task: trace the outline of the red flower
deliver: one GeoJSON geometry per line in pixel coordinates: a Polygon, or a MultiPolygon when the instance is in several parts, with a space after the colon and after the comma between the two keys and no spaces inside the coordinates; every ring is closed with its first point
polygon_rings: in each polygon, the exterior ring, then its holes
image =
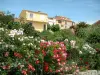
{"type": "Polygon", "coordinates": [[[37,59],[35,63],[38,64],[41,62],[38,60],[37,59]]]}
{"type": "Polygon", "coordinates": [[[98,48],[95,49],[98,53],[99,49],[98,48]]]}
{"type": "Polygon", "coordinates": [[[79,59],[82,60],[82,58],[79,59]]]}
{"type": "Polygon", "coordinates": [[[28,64],[28,69],[34,71],[35,71],[35,68],[30,64],[28,64]]]}
{"type": "Polygon", "coordinates": [[[5,65],[7,66],[2,66],[3,69],[10,69],[10,65],[5,65]]]}
{"type": "Polygon", "coordinates": [[[88,64],[88,62],[85,62],[85,64],[88,64]]]}
{"type": "Polygon", "coordinates": [[[35,50],[35,54],[39,54],[41,52],[39,50],[35,50]]]}
{"type": "Polygon", "coordinates": [[[45,57],[46,56],[46,52],[43,50],[42,49],[42,53],[45,57]]]}
{"type": "Polygon", "coordinates": [[[14,56],[20,58],[22,58],[22,55],[20,53],[14,52],[14,56]]]}
{"type": "Polygon", "coordinates": [[[48,66],[44,66],[44,71],[47,72],[48,72],[49,68],[48,66]]]}
{"type": "Polygon", "coordinates": [[[22,74],[25,75],[27,75],[27,71],[26,70],[22,70],[22,74]]]}
{"type": "Polygon", "coordinates": [[[47,72],[49,71],[49,67],[48,63],[44,62],[44,71],[47,72]]]}

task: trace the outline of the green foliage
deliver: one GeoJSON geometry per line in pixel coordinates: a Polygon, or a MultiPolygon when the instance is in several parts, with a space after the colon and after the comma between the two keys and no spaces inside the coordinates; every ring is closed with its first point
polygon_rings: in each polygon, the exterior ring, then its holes
{"type": "Polygon", "coordinates": [[[27,24],[23,24],[22,28],[24,29],[24,33],[28,36],[34,36],[35,37],[39,36],[39,32],[34,30],[34,28],[31,23],[25,23],[27,24]]]}
{"type": "Polygon", "coordinates": [[[65,30],[60,30],[55,32],[49,31],[45,31],[41,32],[40,36],[42,37],[40,38],[45,38],[45,40],[59,41],[64,41],[66,38],[71,40],[76,38],[69,29],[63,29],[65,30]]]}
{"type": "Polygon", "coordinates": [[[90,43],[100,43],[100,27],[96,27],[92,28],[92,31],[89,35],[86,41],[90,43]]]}
{"type": "Polygon", "coordinates": [[[54,32],[61,30],[60,29],[59,25],[57,24],[58,25],[53,25],[51,26],[51,30],[54,32]]]}
{"type": "Polygon", "coordinates": [[[7,28],[10,29],[17,29],[21,28],[21,24],[18,22],[9,22],[7,28]]]}
{"type": "Polygon", "coordinates": [[[51,27],[49,23],[47,26],[47,30],[51,30],[51,27]]]}
{"type": "Polygon", "coordinates": [[[14,21],[14,17],[11,13],[11,15],[0,15],[0,22],[5,23],[3,24],[8,24],[9,22],[14,21]]]}
{"type": "Polygon", "coordinates": [[[40,33],[40,37],[43,39],[48,40],[52,40],[54,37],[52,32],[48,31],[44,31],[40,33]]]}
{"type": "Polygon", "coordinates": [[[81,22],[77,24],[75,33],[77,37],[81,38],[85,38],[84,39],[88,37],[88,34],[90,34],[91,26],[90,26],[84,22],[81,22]]]}
{"type": "Polygon", "coordinates": [[[76,62],[78,62],[79,58],[79,51],[77,49],[73,48],[74,49],[71,49],[67,51],[69,55],[67,59],[67,60],[71,61],[69,60],[76,62]]]}
{"type": "Polygon", "coordinates": [[[84,22],[81,22],[77,24],[77,28],[84,28],[88,26],[89,25],[84,22]]]}
{"type": "Polygon", "coordinates": [[[88,36],[89,30],[88,32],[87,28],[78,28],[76,32],[76,36],[80,38],[86,38],[88,36]]]}

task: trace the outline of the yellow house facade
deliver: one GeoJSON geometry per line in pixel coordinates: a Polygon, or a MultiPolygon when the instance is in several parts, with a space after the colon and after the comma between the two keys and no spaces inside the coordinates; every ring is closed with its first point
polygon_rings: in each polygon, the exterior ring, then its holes
{"type": "Polygon", "coordinates": [[[25,22],[31,22],[35,29],[36,30],[41,32],[42,31],[46,29],[47,27],[48,19],[48,15],[45,13],[39,12],[41,11],[36,12],[27,10],[22,10],[22,12],[21,12],[19,17],[22,18],[24,18],[25,22]]]}

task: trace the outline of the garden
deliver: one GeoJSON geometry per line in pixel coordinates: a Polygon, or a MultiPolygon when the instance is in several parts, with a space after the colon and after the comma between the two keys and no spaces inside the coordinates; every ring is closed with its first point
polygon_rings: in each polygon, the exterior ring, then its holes
{"type": "MultiPolygon", "coordinates": [[[[9,19],[3,20],[2,18],[3,21],[0,20],[0,75],[100,75],[100,25],[90,25],[83,22],[78,23],[77,26],[73,26],[69,29],[64,29],[62,31],[58,25],[51,25],[53,26],[48,25],[47,30],[42,31],[44,32],[39,32],[35,30],[33,26],[29,23],[24,23],[14,22],[12,18],[12,16],[8,16],[5,18],[9,17],[9,19]]],[[[1,16],[0,18],[1,20],[1,16]]]]}

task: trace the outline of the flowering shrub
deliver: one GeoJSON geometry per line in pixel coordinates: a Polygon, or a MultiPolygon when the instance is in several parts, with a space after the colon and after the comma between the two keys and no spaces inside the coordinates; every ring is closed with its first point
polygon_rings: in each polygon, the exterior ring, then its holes
{"type": "MultiPolygon", "coordinates": [[[[100,52],[99,45],[98,43],[98,47],[93,47],[89,44],[81,44],[81,47],[79,47],[78,41],[70,39],[69,38],[64,40],[64,38],[63,37],[64,42],[60,42],[63,40],[58,40],[60,41],[59,43],[56,39],[55,41],[57,42],[49,41],[45,41],[49,39],[47,38],[41,38],[46,40],[40,40],[42,39],[38,36],[34,36],[38,34],[32,33],[29,32],[31,32],[28,28],[29,31],[25,30],[26,28],[27,30],[27,25],[26,24],[25,28],[20,26],[20,28],[14,29],[7,29],[7,28],[2,26],[0,29],[0,66],[0,75],[57,75],[61,74],[63,75],[66,73],[73,73],[77,74],[80,71],[82,71],[90,69],[100,69],[100,63],[99,65],[100,59],[100,52]],[[72,63],[74,62],[75,64],[72,63]]],[[[57,33],[55,31],[54,34],[56,34],[57,33]]],[[[58,33],[59,31],[58,30],[57,34],[60,34],[58,33]]],[[[65,36],[64,34],[63,36],[65,36]]],[[[57,38],[59,38],[58,36],[57,38]]]]}
{"type": "Polygon", "coordinates": [[[66,49],[66,48],[63,42],[55,42],[50,41],[46,42],[41,42],[40,44],[40,48],[42,51],[44,62],[44,71],[46,72],[50,71],[57,72],[61,72],[63,70],[62,67],[63,66],[65,65],[67,56],[66,49]]]}
{"type": "Polygon", "coordinates": [[[65,74],[73,74],[77,75],[79,72],[79,68],[77,64],[67,64],[65,68],[65,74]]]}
{"type": "Polygon", "coordinates": [[[16,29],[10,30],[5,28],[1,28],[0,31],[1,29],[0,33],[2,34],[0,37],[0,63],[1,61],[0,65],[0,69],[2,74],[7,74],[11,75],[11,74],[15,73],[15,75],[20,74],[26,75],[29,74],[27,75],[34,74],[44,74],[55,73],[62,72],[63,70],[63,66],[65,65],[67,56],[66,49],[66,48],[63,42],[57,42],[49,41],[47,42],[43,40],[39,40],[41,39],[38,37],[34,38],[34,36],[26,36],[24,32],[22,31],[25,29],[19,28],[21,29],[16,29]]]}

